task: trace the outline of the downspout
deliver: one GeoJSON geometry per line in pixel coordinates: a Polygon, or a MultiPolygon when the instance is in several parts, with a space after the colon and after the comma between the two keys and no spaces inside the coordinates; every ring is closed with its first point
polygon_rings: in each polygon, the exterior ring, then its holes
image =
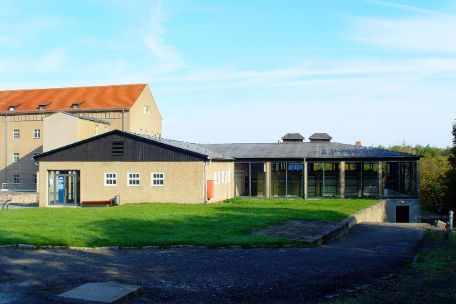
{"type": "Polygon", "coordinates": [[[9,115],[5,114],[5,127],[4,132],[5,150],[4,156],[5,166],[5,177],[4,182],[7,183],[8,181],[8,164],[7,162],[8,158],[7,154],[8,148],[8,129],[8,116],[9,115]]]}
{"type": "Polygon", "coordinates": [[[122,110],[122,131],[124,131],[124,118],[125,112],[126,111],[122,110]]]}
{"type": "MultiPolygon", "coordinates": [[[[208,199],[207,198],[207,161],[204,162],[203,173],[203,191],[204,191],[203,195],[204,203],[207,203],[208,199]]],[[[210,158],[209,161],[210,163],[210,158]]]]}

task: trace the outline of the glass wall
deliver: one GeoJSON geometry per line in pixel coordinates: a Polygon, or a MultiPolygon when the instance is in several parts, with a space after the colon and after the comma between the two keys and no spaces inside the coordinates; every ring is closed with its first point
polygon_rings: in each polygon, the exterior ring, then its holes
{"type": "Polygon", "coordinates": [[[279,197],[282,196],[286,196],[286,179],[287,163],[285,162],[272,162],[271,165],[271,196],[279,197]]]}
{"type": "Polygon", "coordinates": [[[378,197],[379,192],[378,191],[379,182],[378,181],[378,171],[379,169],[378,162],[347,162],[345,165],[345,197],[350,198],[360,197],[364,197],[373,198],[378,197]]]}
{"type": "Polygon", "coordinates": [[[253,196],[264,197],[266,189],[265,188],[266,172],[264,163],[252,163],[250,164],[251,168],[251,194],[249,195],[253,196]]]}
{"type": "Polygon", "coordinates": [[[362,186],[362,197],[371,197],[373,198],[378,197],[379,192],[378,191],[378,187],[379,183],[378,178],[378,171],[379,169],[378,162],[365,162],[362,166],[362,180],[361,178],[362,186]]]}
{"type": "Polygon", "coordinates": [[[266,172],[264,163],[235,163],[235,196],[244,196],[261,197],[265,196],[265,186],[266,172]]]}
{"type": "Polygon", "coordinates": [[[80,190],[79,171],[48,171],[48,186],[49,196],[48,205],[78,205],[80,197],[79,190],[80,190]]]}
{"type": "Polygon", "coordinates": [[[340,183],[340,170],[339,163],[323,162],[316,162],[312,163],[308,163],[308,197],[339,197],[340,195],[339,187],[340,183]]]}
{"type": "Polygon", "coordinates": [[[250,192],[250,184],[249,179],[250,181],[249,163],[236,163],[235,166],[235,196],[249,196],[250,192]]]}
{"type": "Polygon", "coordinates": [[[417,164],[414,160],[414,162],[385,162],[383,168],[383,179],[384,187],[383,196],[386,198],[403,198],[417,197],[418,188],[417,177],[417,164]]]}
{"type": "Polygon", "coordinates": [[[287,191],[286,195],[289,196],[303,197],[304,196],[303,173],[303,164],[301,163],[288,163],[287,166],[287,184],[286,191],[287,191]]]}
{"type": "Polygon", "coordinates": [[[361,196],[361,171],[362,163],[345,163],[345,197],[350,198],[362,197],[361,196]]]}

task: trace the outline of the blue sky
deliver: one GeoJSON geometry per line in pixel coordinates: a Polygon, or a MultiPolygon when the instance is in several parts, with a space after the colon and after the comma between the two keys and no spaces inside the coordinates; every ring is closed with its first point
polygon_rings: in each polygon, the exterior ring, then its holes
{"type": "Polygon", "coordinates": [[[314,132],[327,132],[338,142],[353,143],[359,139],[366,145],[387,145],[404,143],[446,146],[451,144],[451,125],[456,116],[456,1],[420,1],[340,0],[302,1],[198,1],[194,0],[132,1],[0,1],[0,89],[31,88],[131,83],[149,83],[164,119],[164,137],[199,142],[275,142],[286,132],[299,132],[307,138],[314,132]]]}

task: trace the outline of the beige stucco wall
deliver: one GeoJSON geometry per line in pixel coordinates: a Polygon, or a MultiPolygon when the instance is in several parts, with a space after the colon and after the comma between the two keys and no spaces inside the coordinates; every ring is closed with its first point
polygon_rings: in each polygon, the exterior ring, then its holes
{"type": "Polygon", "coordinates": [[[33,154],[42,152],[43,139],[42,120],[43,114],[36,114],[32,115],[18,115],[6,117],[2,116],[0,126],[0,183],[12,183],[14,174],[20,175],[20,184],[10,186],[20,190],[33,190],[35,186],[34,176],[39,168],[32,159],[33,154]],[[13,129],[20,129],[20,139],[13,139],[13,129]],[[35,129],[40,129],[40,138],[36,139],[33,138],[33,133],[35,129]],[[19,162],[13,162],[13,153],[19,153],[19,162]]]}
{"type": "Polygon", "coordinates": [[[151,135],[162,135],[162,118],[155,101],[150,90],[148,84],[135,103],[131,108],[128,117],[128,124],[129,128],[128,131],[144,134],[151,135]],[[145,115],[144,111],[144,106],[150,107],[150,113],[145,115]]]}
{"type": "Polygon", "coordinates": [[[106,122],[106,123],[102,122],[98,122],[82,119],[78,119],[77,122],[77,139],[74,141],[79,141],[85,139],[108,132],[109,132],[110,128],[110,124],[106,122]],[[98,134],[97,131],[97,127],[98,129],[98,134]]]}
{"type": "Polygon", "coordinates": [[[234,162],[211,162],[207,164],[206,175],[207,173],[207,180],[214,180],[214,197],[207,202],[216,202],[226,200],[234,197],[234,184],[235,180],[234,175],[234,162]],[[217,171],[219,175],[227,173],[229,176],[228,181],[226,178],[222,179],[221,177],[219,183],[216,182],[217,171]]]}
{"type": "Polygon", "coordinates": [[[204,203],[204,181],[203,183],[204,162],[41,162],[39,174],[39,196],[40,206],[47,206],[48,198],[48,170],[80,170],[80,196],[82,201],[104,200],[108,200],[112,198],[116,195],[120,195],[121,204],[129,203],[154,202],[197,203],[204,203]],[[165,173],[165,186],[157,187],[151,186],[151,172],[156,172],[165,173]],[[141,179],[141,186],[127,186],[127,173],[140,173],[141,179]],[[117,173],[117,186],[104,186],[104,172],[109,173],[117,173]]]}
{"type": "Polygon", "coordinates": [[[67,115],[63,113],[57,113],[47,117],[43,119],[43,134],[47,135],[43,137],[43,152],[46,152],[56,148],[64,146],[72,143],[76,141],[78,132],[77,123],[78,119],[75,117],[67,115]]]}
{"type": "Polygon", "coordinates": [[[109,123],[97,122],[85,119],[78,118],[64,113],[56,113],[43,119],[43,138],[43,152],[55,149],[96,135],[96,129],[98,126],[98,135],[109,131],[109,123]]]}

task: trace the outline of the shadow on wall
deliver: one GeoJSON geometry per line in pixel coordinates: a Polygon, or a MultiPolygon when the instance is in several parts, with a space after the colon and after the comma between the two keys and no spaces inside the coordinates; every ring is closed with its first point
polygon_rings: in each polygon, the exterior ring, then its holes
{"type": "Polygon", "coordinates": [[[120,207],[105,209],[103,214],[86,209],[54,209],[49,213],[41,212],[33,213],[44,209],[31,210],[28,217],[34,224],[24,225],[27,219],[16,216],[9,221],[7,213],[0,214],[3,218],[0,228],[0,244],[19,244],[89,246],[111,246],[184,245],[222,246],[237,245],[247,246],[263,244],[290,244],[289,240],[276,237],[253,235],[254,230],[283,222],[289,220],[339,220],[345,218],[346,214],[339,212],[324,210],[301,210],[290,208],[256,208],[229,206],[225,206],[201,212],[197,216],[187,211],[174,210],[154,213],[152,208],[143,211],[120,207]]]}
{"type": "MultiPolygon", "coordinates": [[[[36,191],[36,185],[34,179],[38,171],[38,167],[32,157],[37,153],[42,153],[42,145],[29,153],[25,155],[19,155],[19,161],[11,163],[7,167],[0,169],[0,188],[2,183],[8,183],[9,190],[17,190],[36,191]],[[19,175],[19,184],[13,184],[13,175],[19,175]]],[[[10,148],[8,148],[8,153],[7,158],[10,163],[13,159],[13,153],[16,153],[10,148]]],[[[5,157],[2,152],[1,157],[5,157]]]]}

